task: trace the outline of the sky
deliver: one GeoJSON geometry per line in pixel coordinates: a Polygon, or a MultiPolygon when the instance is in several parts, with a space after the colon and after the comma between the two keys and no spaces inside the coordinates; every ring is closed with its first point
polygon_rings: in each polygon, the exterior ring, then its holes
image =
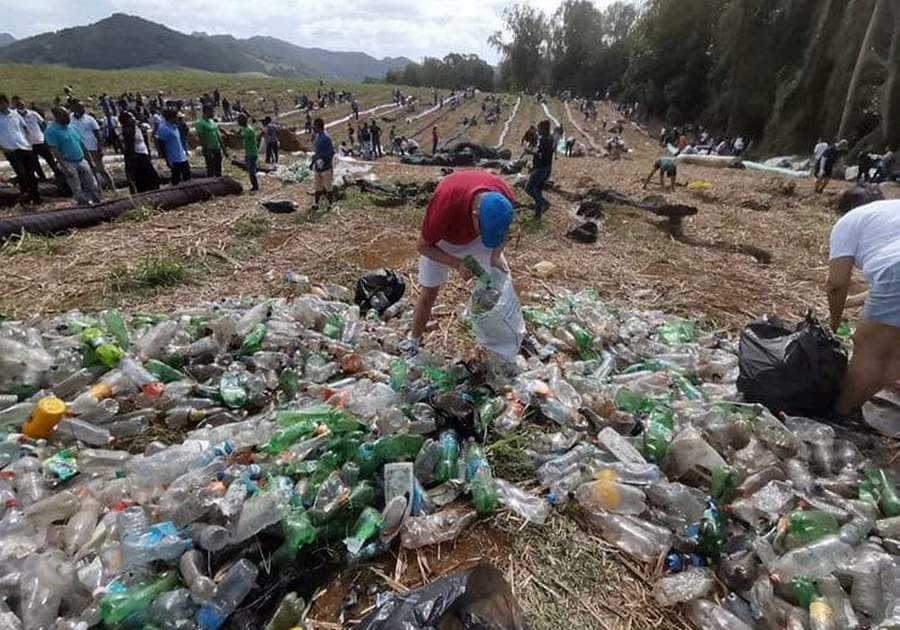
{"type": "MultiPolygon", "coordinates": [[[[205,31],[210,34],[230,34],[240,38],[261,35],[277,37],[298,45],[338,50],[362,51],[377,57],[405,56],[418,61],[425,56],[441,57],[450,52],[475,53],[492,63],[498,62],[498,55],[487,43],[487,38],[501,26],[501,10],[514,0],[264,0],[257,2],[242,0],[77,0],[0,0],[0,32],[5,31],[19,39],[43,32],[94,22],[116,12],[137,15],[183,32],[205,31]]],[[[559,4],[560,0],[528,0],[531,5],[551,14],[559,4]]],[[[592,0],[598,7],[603,8],[614,0],[592,0]]]]}

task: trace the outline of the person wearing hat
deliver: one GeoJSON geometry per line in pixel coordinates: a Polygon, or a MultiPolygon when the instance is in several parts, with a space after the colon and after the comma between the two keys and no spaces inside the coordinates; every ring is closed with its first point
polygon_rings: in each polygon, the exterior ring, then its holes
{"type": "Polygon", "coordinates": [[[853,351],[835,408],[838,415],[847,417],[881,389],[895,386],[900,378],[900,200],[877,200],[882,196],[877,187],[859,187],[844,194],[837,211],[843,215],[834,225],[830,238],[830,258],[827,288],[831,327],[836,330],[842,322],[845,308],[863,305],[862,315],[853,336],[853,351]],[[848,297],[853,267],[860,270],[868,286],[868,292],[848,297]]]}
{"type": "Polygon", "coordinates": [[[838,159],[846,153],[848,149],[848,140],[841,140],[823,151],[817,161],[815,171],[816,175],[815,194],[821,194],[825,189],[832,175],[834,167],[838,159]]]}
{"type": "Polygon", "coordinates": [[[505,273],[510,273],[503,253],[513,216],[514,193],[508,184],[498,176],[482,170],[461,170],[448,175],[438,184],[426,210],[417,244],[419,256],[419,282],[421,290],[416,306],[410,338],[402,344],[404,350],[411,353],[417,352],[441,286],[449,280],[451,268],[467,280],[473,275],[463,264],[464,257],[471,256],[485,269],[495,268],[505,273]]]}

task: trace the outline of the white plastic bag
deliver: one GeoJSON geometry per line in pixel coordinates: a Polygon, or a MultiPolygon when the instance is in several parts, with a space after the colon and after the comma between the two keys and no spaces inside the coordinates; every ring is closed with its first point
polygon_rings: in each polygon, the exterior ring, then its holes
{"type": "Polygon", "coordinates": [[[496,289],[500,294],[493,308],[484,312],[474,312],[471,299],[467,308],[475,336],[479,344],[503,362],[508,363],[514,362],[525,334],[525,325],[519,302],[509,275],[494,269],[490,271],[496,289]]]}

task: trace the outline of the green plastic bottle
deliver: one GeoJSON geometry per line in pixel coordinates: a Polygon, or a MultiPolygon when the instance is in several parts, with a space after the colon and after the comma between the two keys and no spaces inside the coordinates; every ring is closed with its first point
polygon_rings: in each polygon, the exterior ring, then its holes
{"type": "Polygon", "coordinates": [[[573,323],[568,327],[575,341],[576,347],[582,360],[590,360],[596,358],[597,354],[594,348],[594,337],[583,328],[577,324],[573,323]]]}
{"type": "Polygon", "coordinates": [[[672,380],[675,385],[683,397],[688,400],[702,400],[704,397],[702,391],[689,380],[683,376],[679,375],[673,375],[672,380]]]}
{"type": "Polygon", "coordinates": [[[729,466],[717,466],[711,473],[711,477],[710,494],[718,505],[729,505],[734,499],[737,492],[738,478],[737,471],[733,468],[729,466]]]}
{"type": "Polygon", "coordinates": [[[414,460],[424,444],[424,438],[418,435],[402,434],[381,437],[371,442],[361,444],[354,459],[360,468],[361,476],[368,477],[385,464],[389,462],[414,460]]]}
{"type": "Polygon", "coordinates": [[[406,362],[401,358],[396,358],[390,363],[389,370],[389,374],[390,378],[389,383],[391,388],[395,391],[399,391],[406,384],[408,373],[408,368],[406,362]]]}
{"type": "Polygon", "coordinates": [[[322,331],[324,335],[332,339],[340,339],[343,333],[344,323],[342,319],[336,314],[332,314],[326,318],[325,324],[322,331]]]}
{"type": "Polygon", "coordinates": [[[470,255],[468,255],[463,258],[463,266],[469,271],[482,283],[487,286],[491,285],[493,281],[491,277],[475,258],[470,255]]]}
{"type": "Polygon", "coordinates": [[[302,507],[292,507],[287,510],[284,518],[281,523],[282,530],[286,543],[293,549],[295,553],[301,549],[305,545],[314,542],[316,538],[316,531],[310,520],[309,516],[302,507]]]}
{"type": "Polygon", "coordinates": [[[295,398],[299,390],[300,384],[300,378],[298,372],[292,368],[287,368],[280,373],[279,378],[279,387],[282,394],[289,399],[295,398]]]}
{"type": "Polygon", "coordinates": [[[129,339],[127,330],[124,319],[120,311],[116,309],[111,309],[104,312],[102,317],[104,325],[109,333],[116,341],[116,342],[122,349],[127,350],[129,346],[129,339]]]}
{"type": "Polygon", "coordinates": [[[670,345],[678,345],[693,342],[695,338],[695,322],[688,320],[674,320],[659,327],[659,337],[666,343],[670,345]]]}
{"type": "Polygon", "coordinates": [[[377,510],[371,507],[366,507],[363,510],[352,529],[352,534],[343,541],[347,547],[348,551],[352,554],[358,553],[360,549],[364,546],[366,542],[380,533],[384,523],[381,513],[377,510]]]}
{"type": "Polygon", "coordinates": [[[299,441],[312,435],[316,429],[317,425],[314,421],[303,421],[288,426],[275,432],[260,450],[271,455],[280,453],[299,441]]]}
{"type": "Polygon", "coordinates": [[[644,447],[645,455],[651,462],[662,463],[668,454],[669,446],[673,436],[674,424],[674,415],[671,408],[662,404],[656,404],[651,408],[646,422],[644,436],[644,447]]]}
{"type": "Polygon", "coordinates": [[[82,340],[93,353],[99,363],[108,368],[114,368],[125,355],[124,351],[118,346],[107,340],[100,329],[96,328],[87,328],[82,333],[82,340]]]}
{"type": "Polygon", "coordinates": [[[786,529],[791,541],[798,546],[811,543],[827,535],[836,533],[840,529],[834,516],[828,513],[817,510],[798,510],[788,516],[786,529]]]}
{"type": "Polygon", "coordinates": [[[726,541],[726,537],[725,526],[718,508],[712,500],[707,499],[707,507],[701,518],[698,536],[698,551],[703,556],[714,559],[718,557],[726,541]]]}
{"type": "Polygon", "coordinates": [[[259,350],[267,332],[267,327],[265,323],[257,323],[244,338],[239,350],[239,354],[244,355],[253,354],[259,350]]]}
{"type": "Polygon", "coordinates": [[[865,475],[872,485],[880,507],[883,514],[888,517],[891,517],[900,515],[900,496],[898,496],[896,487],[882,468],[868,468],[864,470],[865,475]]]}
{"type": "Polygon", "coordinates": [[[113,593],[106,594],[100,601],[100,617],[108,627],[115,627],[124,622],[131,617],[148,608],[159,595],[174,588],[177,583],[177,577],[174,571],[168,571],[160,575],[156,580],[144,583],[113,593]]]}
{"type": "Polygon", "coordinates": [[[160,381],[164,383],[169,383],[188,379],[187,375],[180,371],[161,361],[154,359],[150,359],[144,363],[144,368],[160,381]]]}
{"type": "Polygon", "coordinates": [[[305,608],[304,600],[295,592],[289,592],[283,598],[269,622],[264,626],[263,630],[293,630],[299,627],[305,608]]]}
{"type": "Polygon", "coordinates": [[[634,392],[627,387],[623,386],[618,389],[615,394],[614,401],[617,409],[631,413],[635,413],[643,406],[645,399],[643,395],[634,392]]]}
{"type": "Polygon", "coordinates": [[[435,478],[438,483],[444,483],[448,481],[456,475],[458,468],[458,463],[460,452],[460,444],[459,439],[455,431],[450,429],[441,432],[438,442],[439,455],[435,470],[435,478]]]}
{"type": "Polygon", "coordinates": [[[219,383],[219,393],[224,404],[228,407],[234,409],[245,407],[247,400],[247,394],[245,389],[238,374],[230,371],[226,371],[221,375],[219,383]]]}
{"type": "Polygon", "coordinates": [[[493,478],[491,469],[480,446],[473,442],[467,446],[464,457],[465,465],[465,475],[476,511],[480,514],[492,513],[497,507],[497,493],[496,484],[493,478]]]}
{"type": "Polygon", "coordinates": [[[835,335],[843,339],[849,339],[852,335],[852,329],[845,320],[838,327],[835,331],[835,335]]]}
{"type": "Polygon", "coordinates": [[[817,589],[813,581],[805,577],[799,576],[795,576],[788,584],[789,588],[801,607],[806,608],[818,597],[817,589]]]}

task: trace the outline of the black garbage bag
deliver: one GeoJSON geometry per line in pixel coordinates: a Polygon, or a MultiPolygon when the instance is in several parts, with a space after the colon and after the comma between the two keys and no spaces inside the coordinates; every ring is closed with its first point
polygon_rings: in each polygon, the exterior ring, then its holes
{"type": "Polygon", "coordinates": [[[402,278],[392,270],[386,269],[379,269],[370,272],[360,278],[357,282],[354,301],[360,308],[361,312],[364,316],[369,310],[375,310],[380,316],[388,308],[400,300],[404,295],[406,286],[402,278]]]}
{"type": "Polygon", "coordinates": [[[528,630],[524,616],[509,587],[497,569],[486,563],[480,563],[473,568],[441,578],[405,595],[392,595],[382,603],[357,626],[357,630],[528,630]]]}
{"type": "Polygon", "coordinates": [[[595,243],[597,240],[599,229],[597,224],[592,221],[588,221],[568,232],[566,236],[580,243],[589,244],[595,243]]]}
{"type": "Polygon", "coordinates": [[[264,201],[261,204],[264,208],[270,212],[282,214],[295,212],[298,208],[297,203],[291,200],[283,200],[264,201]]]}
{"type": "Polygon", "coordinates": [[[739,376],[736,385],[747,401],[763,404],[774,413],[783,412],[793,415],[814,416],[828,415],[837,396],[847,365],[847,355],[836,338],[810,314],[793,329],[775,316],[764,317],[748,324],[741,334],[739,349],[739,376]]]}

